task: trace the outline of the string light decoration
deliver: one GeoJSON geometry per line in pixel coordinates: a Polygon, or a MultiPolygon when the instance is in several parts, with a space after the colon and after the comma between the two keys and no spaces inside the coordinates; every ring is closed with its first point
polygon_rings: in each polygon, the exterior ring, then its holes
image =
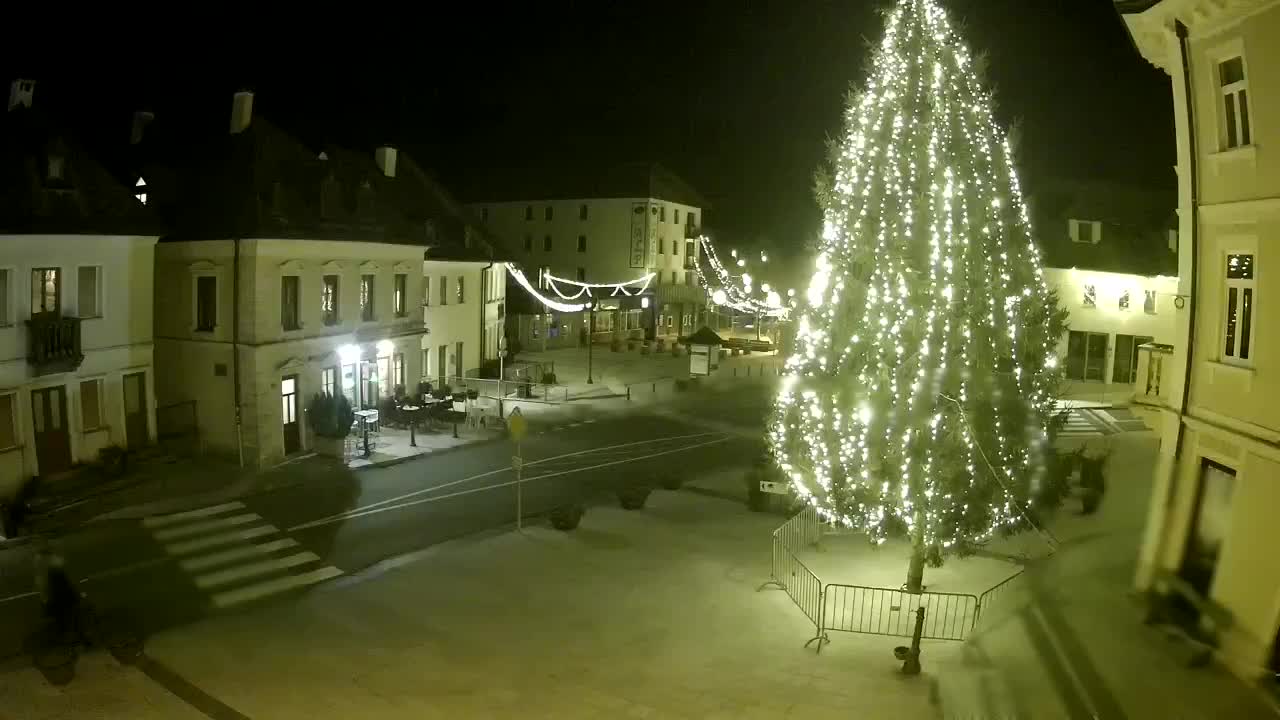
{"type": "MultiPolygon", "coordinates": [[[[754,280],[747,269],[747,261],[734,250],[729,251],[742,272],[736,274],[730,273],[724,266],[707,236],[700,236],[698,240],[700,247],[699,262],[695,264],[695,272],[701,285],[710,291],[713,303],[753,315],[786,319],[790,309],[785,306],[779,293],[770,289],[767,283],[759,286],[760,296],[755,295],[754,280]],[[710,270],[710,275],[702,270],[703,262],[710,270]]],[[[767,256],[763,251],[760,255],[762,263],[767,261],[767,256]]]]}
{"type": "MultiPolygon", "coordinates": [[[[608,297],[622,296],[633,297],[644,293],[654,277],[653,272],[632,280],[615,283],[587,283],[558,277],[546,272],[542,275],[548,286],[561,300],[595,299],[598,290],[610,290],[608,297]],[[578,289],[570,295],[560,289],[559,284],[569,285],[578,289]]],[[[592,304],[590,300],[582,302],[561,302],[545,295],[537,289],[520,268],[512,263],[505,263],[507,271],[527,292],[547,307],[562,312],[575,312],[587,310],[592,304]]]]}
{"type": "Polygon", "coordinates": [[[935,0],[900,0],[887,15],[883,40],[875,51],[866,89],[846,107],[844,135],[832,158],[832,183],[821,195],[824,213],[821,248],[798,322],[795,352],[788,360],[769,435],[774,458],[797,492],[828,520],[863,531],[877,545],[891,536],[908,537],[914,546],[905,588],[919,592],[925,564],[939,565],[946,554],[969,554],[998,533],[1009,534],[1030,524],[1029,503],[1046,498],[1048,431],[1059,371],[1052,351],[1065,327],[1065,315],[1047,289],[1007,140],[992,116],[991,99],[976,77],[973,58],[935,0]]]}

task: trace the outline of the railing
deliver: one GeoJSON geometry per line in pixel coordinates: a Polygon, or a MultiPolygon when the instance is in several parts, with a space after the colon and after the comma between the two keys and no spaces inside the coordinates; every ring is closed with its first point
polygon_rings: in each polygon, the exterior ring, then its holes
{"type": "Polygon", "coordinates": [[[758,590],[771,585],[782,589],[815,625],[815,635],[806,644],[817,642],[819,647],[826,639],[822,630],[823,596],[821,580],[796,557],[795,551],[803,547],[817,544],[821,538],[821,526],[815,508],[807,507],[774,531],[772,538],[771,577],[758,590]]]}
{"type": "Polygon", "coordinates": [[[79,366],[83,360],[81,344],[81,320],[76,317],[65,317],[49,313],[42,313],[31,317],[27,322],[28,330],[28,362],[34,366],[37,374],[46,374],[73,370],[79,366]]]}
{"type": "Polygon", "coordinates": [[[978,612],[978,598],[970,594],[924,592],[917,594],[899,590],[828,583],[823,590],[823,607],[822,630],[898,636],[911,636],[914,628],[916,609],[925,607],[925,620],[921,637],[925,639],[953,640],[964,641],[973,628],[978,612]]]}
{"type": "MultiPolygon", "coordinates": [[[[480,396],[497,400],[500,391],[503,398],[507,400],[532,400],[559,403],[568,401],[568,386],[559,384],[537,383],[521,379],[507,379],[500,382],[495,378],[461,377],[447,377],[445,382],[453,392],[463,392],[474,389],[480,396]]],[[[426,379],[435,385],[439,379],[426,379]]]]}
{"type": "Polygon", "coordinates": [[[1010,604],[1010,595],[1022,585],[1023,577],[1023,571],[1019,572],[984,592],[978,597],[978,609],[974,624],[976,630],[980,624],[988,622],[996,616],[996,611],[1010,604]]]}

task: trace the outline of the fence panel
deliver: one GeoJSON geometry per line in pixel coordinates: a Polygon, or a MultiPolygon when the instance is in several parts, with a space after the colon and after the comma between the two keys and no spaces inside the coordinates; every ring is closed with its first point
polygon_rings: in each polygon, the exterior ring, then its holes
{"type": "Polygon", "coordinates": [[[981,594],[978,599],[978,612],[974,622],[975,630],[981,625],[985,625],[1002,612],[1007,612],[1017,601],[1014,596],[1024,587],[1023,571],[1022,570],[981,594]]]}
{"type": "Polygon", "coordinates": [[[925,607],[925,616],[922,639],[961,640],[967,639],[977,615],[978,599],[970,594],[930,593],[913,594],[899,590],[827,583],[823,592],[824,604],[822,622],[822,629],[858,633],[911,637],[914,631],[916,608],[925,607]]]}
{"type": "Polygon", "coordinates": [[[822,581],[788,549],[783,544],[780,537],[775,535],[773,546],[772,572],[775,583],[781,587],[815,626],[819,626],[822,613],[822,581]]]}

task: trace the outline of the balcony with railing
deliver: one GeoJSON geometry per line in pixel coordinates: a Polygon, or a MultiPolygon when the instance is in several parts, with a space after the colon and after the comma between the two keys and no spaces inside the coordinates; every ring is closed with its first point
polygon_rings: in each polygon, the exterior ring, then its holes
{"type": "Polygon", "coordinates": [[[40,313],[27,320],[28,350],[27,358],[37,375],[41,375],[72,371],[79,367],[84,358],[81,341],[81,318],[61,316],[55,313],[40,313]]]}

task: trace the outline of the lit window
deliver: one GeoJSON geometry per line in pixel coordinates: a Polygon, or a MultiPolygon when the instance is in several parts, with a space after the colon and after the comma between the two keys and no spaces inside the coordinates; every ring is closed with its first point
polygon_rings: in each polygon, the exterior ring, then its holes
{"type": "Polygon", "coordinates": [[[1092,308],[1096,306],[1096,288],[1094,284],[1086,284],[1084,287],[1082,301],[1083,307],[1092,308]]]}
{"type": "Polygon", "coordinates": [[[361,316],[363,321],[371,321],[375,319],[375,276],[372,274],[365,274],[361,276],[360,293],[360,298],[361,316]]]}
{"type": "Polygon", "coordinates": [[[423,299],[422,303],[424,307],[430,306],[431,288],[431,276],[424,276],[423,281],[423,299]]]}
{"type": "Polygon", "coordinates": [[[322,319],[325,325],[330,326],[337,324],[339,316],[338,310],[339,306],[339,277],[335,275],[324,275],[322,289],[322,319]]]}
{"type": "Polygon", "coordinates": [[[32,272],[32,315],[44,313],[55,313],[60,311],[60,298],[61,274],[59,268],[34,268],[32,272]]]}
{"type": "Polygon", "coordinates": [[[1250,254],[1231,254],[1227,256],[1226,271],[1226,290],[1225,315],[1223,329],[1223,340],[1224,354],[1226,361],[1238,364],[1250,364],[1253,311],[1255,303],[1255,279],[1254,256],[1250,254]]]}
{"type": "Polygon", "coordinates": [[[1222,122],[1225,133],[1223,139],[1225,149],[1251,145],[1251,127],[1249,111],[1247,81],[1242,57],[1238,56],[1221,62],[1218,66],[1223,113],[1222,122]]]}
{"type": "Polygon", "coordinates": [[[465,277],[460,275],[457,279],[456,288],[456,301],[460,304],[465,302],[465,294],[464,290],[465,286],[465,277]]]}
{"type": "Polygon", "coordinates": [[[337,367],[322,368],[321,385],[323,393],[331,397],[336,396],[336,389],[337,367]]]}

